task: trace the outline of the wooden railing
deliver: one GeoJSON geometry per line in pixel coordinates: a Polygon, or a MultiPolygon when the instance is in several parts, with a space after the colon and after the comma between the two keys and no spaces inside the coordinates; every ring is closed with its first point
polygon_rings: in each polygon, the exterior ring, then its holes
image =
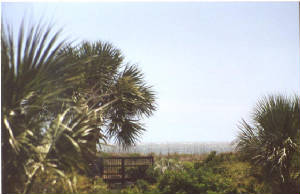
{"type": "Polygon", "coordinates": [[[97,163],[98,169],[99,167],[100,174],[104,181],[109,183],[116,182],[120,182],[124,183],[126,181],[134,181],[138,178],[137,177],[141,178],[146,171],[149,167],[153,165],[154,161],[153,156],[149,156],[145,157],[104,157],[99,159],[97,163]],[[139,173],[135,175],[132,175],[132,171],[133,172],[139,173]]]}

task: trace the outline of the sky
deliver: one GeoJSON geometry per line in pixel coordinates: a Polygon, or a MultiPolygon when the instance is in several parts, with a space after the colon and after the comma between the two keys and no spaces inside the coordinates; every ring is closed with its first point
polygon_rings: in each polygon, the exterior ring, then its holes
{"type": "Polygon", "coordinates": [[[65,3],[1,3],[2,17],[7,23],[17,27],[25,15],[33,23],[41,20],[55,22],[55,28],[62,27],[64,36],[76,42],[85,40],[90,41],[100,40],[109,42],[122,51],[126,62],[138,65],[145,75],[146,82],[153,87],[157,95],[157,103],[158,109],[152,117],[143,120],[147,131],[140,137],[140,142],[232,142],[238,134],[238,124],[242,118],[249,120],[251,112],[259,98],[271,94],[281,94],[288,95],[299,94],[300,90],[299,35],[299,2],[164,2],[133,2],[127,3],[121,2],[65,3]]]}

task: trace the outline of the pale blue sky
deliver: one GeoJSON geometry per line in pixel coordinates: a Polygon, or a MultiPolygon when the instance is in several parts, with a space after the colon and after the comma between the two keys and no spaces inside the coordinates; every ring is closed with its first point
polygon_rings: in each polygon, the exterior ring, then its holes
{"type": "Polygon", "coordinates": [[[299,23],[298,2],[270,3],[254,2],[250,3],[240,2],[223,3],[217,2],[199,2],[189,3],[185,2],[161,3],[150,2],[138,3],[98,3],[2,3],[2,13],[9,23],[15,24],[19,23],[24,14],[34,22],[39,20],[42,14],[46,21],[52,20],[58,26],[64,28],[64,34],[72,39],[93,41],[98,40],[109,41],[122,50],[127,62],[137,63],[144,73],[147,81],[157,93],[158,99],[158,109],[151,118],[145,120],[147,131],[141,138],[141,142],[208,141],[232,141],[238,132],[237,125],[241,118],[248,118],[250,113],[258,98],[266,94],[279,93],[289,95],[300,92],[299,39],[299,23]]]}

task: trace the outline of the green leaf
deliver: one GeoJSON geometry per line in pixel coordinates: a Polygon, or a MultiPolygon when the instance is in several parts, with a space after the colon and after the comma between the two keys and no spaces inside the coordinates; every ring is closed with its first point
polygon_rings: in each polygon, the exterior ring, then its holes
{"type": "Polygon", "coordinates": [[[70,141],[78,153],[79,151],[80,153],[80,147],[76,141],[71,137],[67,134],[65,132],[63,135],[70,141]]]}

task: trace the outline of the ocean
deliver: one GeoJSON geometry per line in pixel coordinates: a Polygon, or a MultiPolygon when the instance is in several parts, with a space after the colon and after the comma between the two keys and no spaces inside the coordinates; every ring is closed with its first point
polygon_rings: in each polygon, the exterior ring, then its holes
{"type": "Polygon", "coordinates": [[[169,154],[173,153],[184,154],[200,154],[207,153],[212,151],[216,151],[217,153],[226,152],[230,152],[234,151],[234,145],[230,142],[168,142],[164,143],[141,143],[131,147],[124,149],[122,147],[113,145],[107,146],[103,146],[101,147],[101,151],[112,153],[133,153],[148,154],[152,153],[159,154],[169,154]]]}

